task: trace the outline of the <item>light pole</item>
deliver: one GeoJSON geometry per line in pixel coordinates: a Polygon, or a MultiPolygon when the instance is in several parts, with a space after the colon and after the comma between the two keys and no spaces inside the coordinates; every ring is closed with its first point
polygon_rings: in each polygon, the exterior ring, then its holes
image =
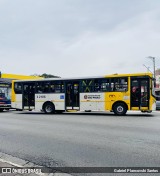
{"type": "Polygon", "coordinates": [[[148,58],[152,60],[153,62],[153,67],[154,79],[154,87],[156,87],[156,77],[155,64],[155,57],[149,56],[148,58]]]}

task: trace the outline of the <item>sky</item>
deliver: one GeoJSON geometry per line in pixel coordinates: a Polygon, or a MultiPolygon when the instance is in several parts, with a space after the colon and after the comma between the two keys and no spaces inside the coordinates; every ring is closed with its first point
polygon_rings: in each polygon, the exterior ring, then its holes
{"type": "Polygon", "coordinates": [[[153,64],[152,60],[146,57],[151,56],[156,57],[156,68],[160,68],[160,0],[74,0],[0,0],[0,72],[7,73],[29,75],[47,73],[63,77],[102,76],[107,74],[122,73],[129,73],[146,72],[148,67],[153,72],[153,64]]]}

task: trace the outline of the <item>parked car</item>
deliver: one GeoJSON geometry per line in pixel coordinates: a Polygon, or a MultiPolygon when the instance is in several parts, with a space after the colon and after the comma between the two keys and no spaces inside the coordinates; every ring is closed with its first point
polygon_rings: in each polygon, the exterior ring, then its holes
{"type": "Polygon", "coordinates": [[[160,110],[160,89],[155,89],[156,101],[156,110],[160,110]]]}
{"type": "Polygon", "coordinates": [[[160,110],[160,97],[156,97],[156,110],[160,110]]]}

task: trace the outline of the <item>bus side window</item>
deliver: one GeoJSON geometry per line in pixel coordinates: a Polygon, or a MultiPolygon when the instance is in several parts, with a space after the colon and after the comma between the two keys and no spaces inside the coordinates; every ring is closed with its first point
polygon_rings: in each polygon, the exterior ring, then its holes
{"type": "Polygon", "coordinates": [[[60,84],[56,84],[55,87],[55,91],[56,93],[60,93],[61,91],[61,85],[60,84]]]}
{"type": "Polygon", "coordinates": [[[110,91],[110,86],[109,79],[103,79],[101,83],[101,91],[104,91],[102,92],[106,91],[110,91]]]}
{"type": "Polygon", "coordinates": [[[111,79],[111,83],[110,84],[111,88],[111,92],[115,91],[115,88],[114,79],[111,79]]]}
{"type": "Polygon", "coordinates": [[[86,80],[82,80],[82,92],[94,92],[94,80],[93,79],[90,79],[86,80]]]}
{"type": "Polygon", "coordinates": [[[36,92],[38,93],[42,93],[42,86],[41,82],[37,82],[36,85],[36,92]]]}
{"type": "Polygon", "coordinates": [[[64,84],[62,84],[61,87],[61,92],[64,93],[64,84]]]}
{"type": "Polygon", "coordinates": [[[117,91],[122,92],[129,90],[128,89],[128,79],[126,78],[112,78],[111,81],[111,91],[114,91],[119,92],[117,91]]]}
{"type": "Polygon", "coordinates": [[[43,88],[43,93],[49,93],[50,91],[50,82],[46,81],[48,82],[43,82],[42,86],[43,88]]]}
{"type": "Polygon", "coordinates": [[[56,85],[52,84],[51,83],[50,88],[51,93],[54,93],[55,91],[55,86],[56,85]]]}
{"type": "Polygon", "coordinates": [[[18,83],[14,83],[14,89],[16,94],[22,94],[22,84],[17,82],[18,83]]]}
{"type": "Polygon", "coordinates": [[[101,85],[99,81],[100,80],[95,79],[94,82],[94,92],[100,92],[101,90],[101,85]]]}
{"type": "Polygon", "coordinates": [[[51,82],[50,85],[50,91],[53,93],[64,93],[64,83],[60,81],[56,82],[58,81],[54,82],[51,82]]]}

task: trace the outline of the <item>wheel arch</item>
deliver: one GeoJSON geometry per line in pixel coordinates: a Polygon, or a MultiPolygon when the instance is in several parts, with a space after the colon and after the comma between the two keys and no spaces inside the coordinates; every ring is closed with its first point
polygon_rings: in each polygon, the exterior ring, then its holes
{"type": "Polygon", "coordinates": [[[44,108],[47,103],[51,103],[54,107],[55,110],[55,106],[53,102],[51,101],[47,101],[45,102],[44,102],[42,106],[42,110],[44,110],[44,108]]]}
{"type": "Polygon", "coordinates": [[[119,103],[123,103],[128,111],[128,106],[126,102],[122,101],[117,101],[115,102],[114,102],[112,106],[112,111],[114,107],[114,106],[119,103]]]}

